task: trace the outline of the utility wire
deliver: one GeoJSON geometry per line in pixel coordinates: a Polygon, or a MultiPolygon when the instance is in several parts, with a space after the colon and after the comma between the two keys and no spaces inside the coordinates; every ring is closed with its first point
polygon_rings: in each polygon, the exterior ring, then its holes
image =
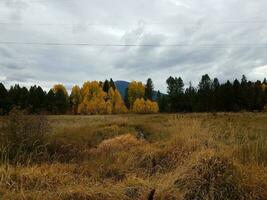
{"type": "Polygon", "coordinates": [[[193,22],[189,23],[181,22],[172,23],[150,22],[143,22],[130,24],[128,23],[30,23],[12,22],[8,22],[0,21],[0,25],[8,25],[25,26],[23,25],[30,26],[121,26],[119,25],[125,26],[129,26],[141,24],[148,25],[174,25],[172,26],[179,25],[205,25],[228,24],[267,24],[267,20],[265,21],[240,21],[218,22],[202,22],[204,23],[198,22],[193,22]]]}
{"type": "MultiPolygon", "coordinates": [[[[74,0],[24,0],[26,1],[22,0],[0,0],[0,3],[8,3],[12,4],[19,3],[40,3],[38,2],[45,3],[49,3],[54,2],[52,3],[61,2],[69,2],[74,0]]],[[[87,1],[89,0],[85,0],[83,1],[87,1]]]]}
{"type": "Polygon", "coordinates": [[[104,44],[84,43],[66,43],[46,42],[8,42],[0,41],[0,45],[28,45],[47,46],[80,46],[99,47],[189,47],[218,48],[240,47],[248,47],[263,48],[267,48],[267,44],[181,44],[132,44],[104,44]]]}

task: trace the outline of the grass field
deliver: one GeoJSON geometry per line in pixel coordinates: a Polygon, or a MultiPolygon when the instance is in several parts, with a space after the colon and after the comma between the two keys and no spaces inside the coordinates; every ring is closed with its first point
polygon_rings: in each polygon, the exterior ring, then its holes
{"type": "Polygon", "coordinates": [[[219,114],[187,114],[169,115],[165,114],[151,115],[76,116],[49,116],[48,120],[52,127],[46,137],[47,146],[46,151],[50,156],[35,162],[21,165],[14,165],[2,163],[0,167],[0,198],[14,200],[19,199],[54,200],[103,200],[132,199],[141,200],[145,199],[168,200],[214,200],[224,199],[228,200],[249,199],[267,200],[267,113],[249,113],[227,114],[221,113],[219,114]]]}

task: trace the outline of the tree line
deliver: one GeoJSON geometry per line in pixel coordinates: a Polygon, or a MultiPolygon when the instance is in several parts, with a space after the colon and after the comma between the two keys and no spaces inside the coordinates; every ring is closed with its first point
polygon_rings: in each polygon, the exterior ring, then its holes
{"type": "Polygon", "coordinates": [[[17,84],[9,88],[11,89],[6,89],[4,85],[0,82],[0,114],[4,115],[9,113],[11,109],[15,107],[27,111],[31,114],[81,114],[85,115],[94,114],[124,114],[128,112],[139,113],[155,113],[159,111],[157,102],[152,100],[153,86],[152,80],[148,78],[148,84],[144,84],[141,82],[132,81],[127,88],[126,98],[123,99],[114,82],[112,79],[103,82],[93,81],[92,82],[88,81],[84,83],[82,87],[77,86],[77,85],[72,88],[70,95],[64,85],[60,84],[55,85],[47,92],[43,90],[41,86],[32,86],[28,89],[17,84]]]}
{"type": "Polygon", "coordinates": [[[32,114],[37,114],[41,113],[46,114],[122,114],[130,112],[135,113],[147,113],[168,112],[172,113],[179,112],[209,112],[252,111],[261,111],[267,108],[267,80],[253,82],[249,80],[243,75],[240,81],[236,79],[232,82],[228,81],[221,84],[217,78],[211,79],[207,74],[202,76],[201,80],[197,87],[193,87],[191,83],[186,87],[181,77],[170,77],[166,80],[167,88],[167,94],[163,94],[159,90],[155,96],[153,81],[149,78],[145,85],[141,82],[133,81],[129,84],[126,90],[124,100],[121,95],[112,79],[103,82],[99,81],[85,82],[82,87],[74,86],[69,95],[66,88],[61,84],[55,85],[47,92],[43,90],[41,86],[33,86],[29,88],[22,87],[17,84],[6,89],[4,85],[0,82],[0,115],[7,114],[14,107],[26,110],[32,114]]]}
{"type": "Polygon", "coordinates": [[[235,79],[233,82],[227,81],[221,84],[217,78],[211,79],[208,74],[202,76],[201,80],[198,85],[198,87],[193,87],[191,83],[186,89],[183,81],[181,77],[169,77],[166,82],[167,84],[167,95],[162,95],[159,91],[157,96],[159,107],[161,112],[228,112],[251,111],[261,111],[267,108],[267,82],[266,77],[262,82],[258,80],[257,82],[248,81],[245,75],[242,76],[241,80],[235,79]]]}

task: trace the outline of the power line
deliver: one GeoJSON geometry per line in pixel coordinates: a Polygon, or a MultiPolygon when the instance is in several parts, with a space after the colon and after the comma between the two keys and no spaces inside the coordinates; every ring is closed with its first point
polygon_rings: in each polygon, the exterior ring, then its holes
{"type": "MultiPolygon", "coordinates": [[[[74,0],[27,0],[23,1],[19,0],[12,0],[14,1],[10,0],[1,0],[0,3],[8,3],[12,4],[21,3],[40,3],[38,2],[45,3],[49,3],[54,2],[52,3],[61,2],[66,2],[64,1],[69,2],[74,0]]],[[[88,0],[84,0],[86,1],[88,0]]]]}
{"type": "Polygon", "coordinates": [[[184,43],[178,44],[106,44],[86,43],[66,43],[46,42],[8,42],[0,41],[0,45],[23,45],[52,46],[80,46],[99,47],[191,47],[210,48],[220,48],[239,47],[246,47],[263,48],[267,48],[267,44],[182,44],[184,43]]]}
{"type": "Polygon", "coordinates": [[[188,22],[190,23],[182,22],[169,23],[159,22],[139,22],[131,24],[127,23],[128,24],[124,23],[30,23],[12,22],[0,22],[0,25],[10,25],[25,26],[23,25],[30,26],[118,26],[122,25],[127,26],[142,24],[147,25],[203,25],[214,24],[212,25],[221,24],[267,24],[267,20],[265,21],[240,21],[218,22],[202,22],[204,23],[198,22],[188,22]]]}

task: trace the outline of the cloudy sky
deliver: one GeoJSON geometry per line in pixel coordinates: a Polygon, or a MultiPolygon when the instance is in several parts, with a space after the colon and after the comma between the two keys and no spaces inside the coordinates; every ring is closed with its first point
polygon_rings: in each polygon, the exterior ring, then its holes
{"type": "Polygon", "coordinates": [[[218,77],[222,82],[228,79],[232,80],[246,74],[249,79],[255,80],[267,77],[267,0],[261,0],[133,0],[0,0],[0,79],[7,87],[16,83],[27,86],[37,84],[47,89],[51,87],[56,83],[63,83],[69,88],[75,84],[81,85],[85,80],[101,80],[111,77],[115,80],[137,80],[144,81],[149,77],[153,78],[156,89],[166,90],[165,80],[170,76],[181,76],[187,84],[190,80],[196,85],[202,74],[207,73],[212,77],[218,77]]]}

